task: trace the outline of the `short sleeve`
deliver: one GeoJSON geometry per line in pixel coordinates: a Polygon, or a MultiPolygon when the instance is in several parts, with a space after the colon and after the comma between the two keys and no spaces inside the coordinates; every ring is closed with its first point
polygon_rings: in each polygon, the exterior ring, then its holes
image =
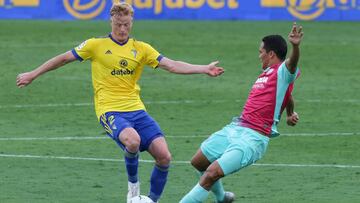
{"type": "Polygon", "coordinates": [[[278,70],[278,75],[279,79],[284,81],[285,82],[289,84],[295,81],[295,79],[296,79],[299,72],[299,68],[296,68],[296,70],[294,74],[291,74],[289,70],[287,68],[285,62],[283,62],[280,66],[278,70]]]}
{"type": "Polygon", "coordinates": [[[90,39],[85,41],[78,46],[72,50],[73,55],[80,61],[92,59],[94,51],[93,52],[94,46],[94,40],[92,39],[90,39]]]}
{"type": "Polygon", "coordinates": [[[144,58],[144,64],[149,66],[153,68],[156,68],[159,64],[160,60],[164,57],[161,54],[150,45],[146,43],[143,43],[145,55],[144,58]]]}

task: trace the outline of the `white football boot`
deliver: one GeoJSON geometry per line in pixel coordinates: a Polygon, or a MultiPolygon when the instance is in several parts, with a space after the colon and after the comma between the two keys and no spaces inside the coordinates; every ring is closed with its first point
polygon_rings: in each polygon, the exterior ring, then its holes
{"type": "Polygon", "coordinates": [[[131,198],[136,197],[134,196],[139,196],[140,194],[140,185],[139,181],[135,183],[128,182],[128,190],[127,199],[127,203],[130,203],[131,198]]]}

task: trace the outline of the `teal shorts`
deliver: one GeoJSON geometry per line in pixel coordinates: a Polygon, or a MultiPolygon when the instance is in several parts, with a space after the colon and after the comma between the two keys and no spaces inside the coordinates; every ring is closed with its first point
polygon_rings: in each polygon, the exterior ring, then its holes
{"type": "Polygon", "coordinates": [[[221,130],[213,134],[201,144],[201,151],[211,163],[217,160],[224,173],[224,175],[228,175],[256,162],[257,160],[261,159],[265,152],[268,146],[269,138],[249,128],[243,127],[238,125],[238,122],[232,122],[221,130]]]}

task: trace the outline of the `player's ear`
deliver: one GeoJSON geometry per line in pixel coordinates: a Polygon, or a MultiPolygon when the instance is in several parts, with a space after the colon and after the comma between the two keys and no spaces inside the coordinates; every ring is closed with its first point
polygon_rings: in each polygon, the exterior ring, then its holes
{"type": "Polygon", "coordinates": [[[276,57],[276,55],[274,51],[272,50],[270,51],[268,52],[270,53],[268,53],[271,58],[276,57]]]}

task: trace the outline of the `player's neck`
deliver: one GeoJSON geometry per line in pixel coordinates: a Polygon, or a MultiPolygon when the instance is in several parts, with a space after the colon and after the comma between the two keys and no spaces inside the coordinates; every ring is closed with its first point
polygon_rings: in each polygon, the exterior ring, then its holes
{"type": "Polygon", "coordinates": [[[282,63],[282,61],[280,59],[276,58],[275,57],[272,61],[271,59],[268,65],[268,67],[270,67],[276,64],[282,63]]]}
{"type": "Polygon", "coordinates": [[[124,39],[125,38],[118,37],[112,33],[111,34],[112,39],[119,43],[120,44],[125,44],[129,39],[129,35],[128,37],[124,39]]]}

